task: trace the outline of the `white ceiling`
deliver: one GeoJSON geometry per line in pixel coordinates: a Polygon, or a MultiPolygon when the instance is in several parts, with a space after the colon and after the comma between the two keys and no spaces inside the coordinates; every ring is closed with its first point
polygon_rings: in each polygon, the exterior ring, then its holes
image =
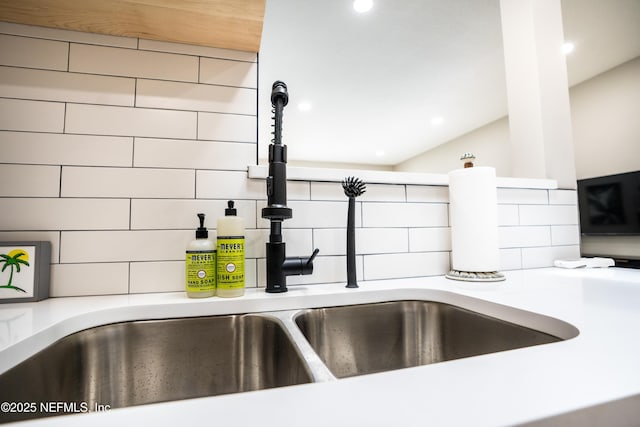
{"type": "MultiPolygon", "coordinates": [[[[288,147],[290,161],[358,163],[373,165],[393,165],[507,115],[507,110],[499,0],[374,0],[373,9],[366,14],[357,14],[352,7],[352,0],[267,0],[267,4],[259,62],[259,156],[264,159],[270,137],[271,113],[270,94],[272,81],[283,80],[289,87],[289,103],[284,112],[283,141],[288,147]],[[305,101],[312,107],[302,112],[297,106],[305,101]],[[431,119],[442,117],[443,124],[433,126],[431,119]]],[[[581,82],[640,55],[640,0],[562,0],[565,39],[574,42],[575,50],[566,58],[570,85],[581,82]]]]}

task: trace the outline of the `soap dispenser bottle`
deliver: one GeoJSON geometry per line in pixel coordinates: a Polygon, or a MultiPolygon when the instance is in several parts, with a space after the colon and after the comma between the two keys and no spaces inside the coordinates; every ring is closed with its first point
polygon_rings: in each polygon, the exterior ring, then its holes
{"type": "Polygon", "coordinates": [[[221,297],[238,297],[244,295],[245,283],[245,241],[244,236],[245,232],[243,219],[237,216],[237,211],[234,207],[234,201],[228,201],[228,206],[225,210],[225,216],[218,219],[217,224],[217,295],[221,297]]]}
{"type": "Polygon", "coordinates": [[[216,291],[216,250],[214,242],[208,239],[208,230],[204,227],[205,213],[197,213],[200,224],[195,233],[196,239],[190,242],[186,249],[186,291],[189,298],[201,298],[214,296],[216,291]]]}

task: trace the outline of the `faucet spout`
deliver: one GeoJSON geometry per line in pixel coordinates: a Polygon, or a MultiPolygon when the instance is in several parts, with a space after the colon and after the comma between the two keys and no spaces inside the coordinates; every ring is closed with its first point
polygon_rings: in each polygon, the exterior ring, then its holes
{"type": "Polygon", "coordinates": [[[286,277],[292,275],[308,275],[313,273],[313,261],[319,250],[315,249],[311,257],[286,257],[286,245],[282,237],[282,221],[292,217],[292,210],[287,207],[286,171],[287,155],[286,145],[282,144],[282,116],[284,107],[288,102],[287,86],[284,82],[276,81],[272,87],[271,101],[273,108],[273,117],[274,123],[273,138],[269,147],[269,174],[266,181],[267,201],[267,206],[262,209],[262,217],[270,220],[270,231],[269,240],[266,244],[267,285],[266,292],[271,293],[287,292],[286,277]]]}

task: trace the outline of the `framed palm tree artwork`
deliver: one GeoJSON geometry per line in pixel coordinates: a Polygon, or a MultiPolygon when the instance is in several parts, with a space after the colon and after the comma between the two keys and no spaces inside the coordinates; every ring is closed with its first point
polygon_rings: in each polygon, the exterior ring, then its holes
{"type": "Polygon", "coordinates": [[[49,285],[51,246],[49,241],[35,241],[31,242],[0,242],[0,303],[39,301],[49,297],[49,285]]]}

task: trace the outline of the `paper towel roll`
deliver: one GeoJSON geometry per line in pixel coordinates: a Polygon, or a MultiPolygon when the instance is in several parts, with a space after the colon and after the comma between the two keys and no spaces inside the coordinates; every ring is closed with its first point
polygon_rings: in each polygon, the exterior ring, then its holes
{"type": "Polygon", "coordinates": [[[450,217],[452,254],[452,268],[459,271],[478,272],[487,272],[498,271],[500,263],[498,245],[497,210],[497,198],[495,169],[491,167],[472,167],[451,171],[449,176],[450,217]]]}

